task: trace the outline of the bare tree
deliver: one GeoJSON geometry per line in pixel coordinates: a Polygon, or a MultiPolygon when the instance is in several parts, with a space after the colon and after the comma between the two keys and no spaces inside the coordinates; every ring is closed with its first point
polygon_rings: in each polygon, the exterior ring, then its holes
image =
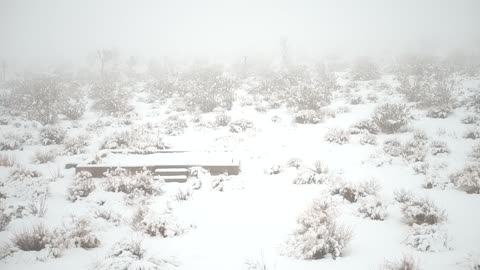
{"type": "Polygon", "coordinates": [[[97,58],[100,63],[100,72],[102,77],[104,77],[104,72],[106,64],[115,60],[117,56],[117,52],[115,50],[111,49],[103,49],[97,51],[97,58]]]}

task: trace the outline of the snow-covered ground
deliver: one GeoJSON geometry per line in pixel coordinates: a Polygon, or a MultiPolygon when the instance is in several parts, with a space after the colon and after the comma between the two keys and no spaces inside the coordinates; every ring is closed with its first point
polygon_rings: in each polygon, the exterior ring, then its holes
{"type": "MultiPolygon", "coordinates": [[[[409,255],[417,260],[422,269],[478,269],[480,260],[480,195],[467,193],[451,183],[450,176],[472,162],[471,152],[478,140],[465,138],[466,131],[478,128],[480,115],[462,102],[445,118],[428,118],[425,110],[411,108],[413,119],[398,132],[391,134],[380,132],[371,135],[372,144],[363,142],[368,132],[356,132],[352,127],[361,120],[369,120],[379,104],[406,101],[395,89],[397,83],[389,75],[377,80],[352,84],[344,74],[339,74],[340,89],[336,91],[330,104],[323,108],[327,112],[325,119],[315,124],[294,123],[294,112],[284,106],[279,108],[255,109],[256,100],[248,93],[255,79],[244,80],[238,87],[236,100],[231,110],[225,112],[232,120],[248,119],[253,125],[240,132],[232,132],[231,125],[217,126],[214,121],[221,112],[193,113],[176,109],[177,99],[149,103],[145,83],[135,83],[128,99],[134,110],[129,119],[104,116],[91,107],[79,120],[61,119],[57,125],[66,130],[67,138],[87,134],[85,153],[67,154],[63,142],[46,146],[41,144],[39,131],[42,125],[6,113],[2,116],[1,139],[6,141],[7,134],[32,134],[18,149],[1,151],[2,157],[11,156],[17,165],[0,167],[2,214],[12,219],[0,233],[1,253],[0,269],[137,269],[245,269],[376,269],[385,263],[409,255]],[[94,190],[87,196],[79,196],[72,200],[69,191],[75,183],[75,169],[65,169],[65,164],[94,159],[106,140],[114,134],[144,126],[149,126],[132,137],[139,138],[148,130],[159,130],[165,144],[173,148],[197,151],[227,151],[240,161],[241,173],[234,176],[213,176],[200,172],[198,179],[191,179],[186,183],[169,183],[157,188],[158,181],[148,190],[135,187],[130,195],[105,179],[93,179],[94,190]],[[299,225],[296,221],[311,205],[314,200],[330,200],[336,210],[332,218],[351,229],[351,238],[336,259],[331,253],[320,259],[302,259],[290,254],[288,244],[299,225]],[[73,242],[61,247],[50,245],[38,251],[22,251],[13,244],[15,236],[37,224],[44,224],[56,238],[67,237],[79,219],[87,219],[89,232],[96,243],[89,249],[73,242]],[[427,198],[446,215],[432,227],[437,231],[432,235],[419,235],[424,242],[417,247],[410,241],[417,225],[410,225],[402,211],[403,204],[397,201],[394,194],[403,188],[418,198],[427,198]],[[413,139],[414,133],[426,135],[425,154],[423,161],[387,154],[384,142],[396,138],[404,145],[413,139]],[[368,200],[377,198],[382,202],[382,219],[373,221],[358,211],[368,200]],[[326,178],[313,184],[295,184],[299,175],[311,173],[317,160],[328,167],[328,171],[314,175],[326,178]],[[118,246],[118,242],[140,241],[146,254],[136,257],[118,246]],[[343,183],[359,190],[355,201],[351,202],[333,190],[343,183]],[[34,161],[35,152],[53,148],[57,157],[42,164],[34,161]],[[338,143],[325,140],[333,129],[346,132],[346,141],[338,143]],[[380,187],[376,193],[362,194],[359,187],[368,181],[373,181],[380,187]],[[186,127],[172,133],[163,123],[183,119],[186,127]],[[443,142],[449,152],[434,155],[431,148],[434,141],[443,142]],[[45,198],[46,212],[42,216],[31,209],[30,204],[42,205],[41,198],[45,198]],[[131,223],[140,208],[147,209],[142,221],[136,227],[131,223]],[[19,168],[40,172],[38,177],[27,173],[15,178],[13,172],[19,168]],[[466,125],[462,119],[472,114],[478,118],[466,125]],[[167,226],[165,234],[148,226],[167,226]],[[352,96],[360,96],[362,101],[357,105],[350,101],[352,96]],[[432,186],[427,188],[426,179],[434,179],[432,186]]],[[[460,101],[470,94],[480,93],[480,79],[464,77],[457,97],[460,101]]],[[[130,158],[135,165],[151,162],[135,155],[130,158]]],[[[111,155],[100,161],[121,163],[117,156],[111,155]]],[[[149,133],[145,140],[152,141],[149,133]]]]}

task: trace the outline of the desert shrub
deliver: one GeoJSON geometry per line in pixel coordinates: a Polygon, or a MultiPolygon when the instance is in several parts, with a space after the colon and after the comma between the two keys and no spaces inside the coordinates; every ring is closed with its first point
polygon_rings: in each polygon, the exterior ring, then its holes
{"type": "Polygon", "coordinates": [[[346,200],[352,203],[357,202],[361,198],[366,197],[370,195],[376,195],[380,188],[379,184],[376,180],[372,179],[371,180],[355,183],[348,182],[342,181],[337,182],[331,189],[331,195],[340,195],[346,200]]]}
{"type": "Polygon", "coordinates": [[[377,65],[367,58],[360,58],[355,61],[352,68],[351,73],[351,74],[354,80],[364,81],[373,80],[380,78],[380,74],[377,65]]]}
{"type": "Polygon", "coordinates": [[[415,196],[411,191],[407,191],[403,189],[399,189],[401,190],[395,190],[394,193],[394,199],[399,203],[404,204],[414,200],[415,196]]]}
{"type": "Polygon", "coordinates": [[[435,252],[448,250],[448,235],[445,229],[437,225],[422,224],[422,225],[413,224],[411,232],[405,241],[406,244],[415,248],[416,250],[421,251],[435,252]]]}
{"type": "Polygon", "coordinates": [[[469,157],[475,161],[480,161],[480,143],[475,144],[472,148],[472,150],[469,154],[469,157]]]}
{"type": "Polygon", "coordinates": [[[101,209],[96,209],[93,214],[95,218],[98,218],[103,219],[114,224],[116,226],[120,225],[120,224],[122,220],[122,216],[118,213],[110,209],[105,209],[101,207],[99,208],[101,209]]]}
{"type": "Polygon", "coordinates": [[[303,162],[300,158],[296,158],[294,157],[287,160],[286,165],[288,167],[292,167],[297,169],[301,167],[302,166],[302,162],[303,162]]]}
{"type": "Polygon", "coordinates": [[[389,155],[395,157],[397,157],[401,155],[402,153],[402,146],[401,142],[397,139],[395,138],[391,138],[393,139],[388,139],[384,141],[383,147],[383,151],[389,155]]]}
{"type": "Polygon", "coordinates": [[[61,104],[60,109],[60,113],[64,115],[71,120],[76,120],[81,118],[85,112],[87,103],[85,99],[85,94],[83,90],[79,86],[75,84],[71,84],[66,86],[64,90],[66,94],[64,100],[61,104]]]}
{"type": "Polygon", "coordinates": [[[143,248],[142,239],[133,239],[131,240],[122,240],[114,244],[110,251],[108,253],[106,257],[98,261],[94,266],[94,270],[130,269],[128,270],[161,269],[167,268],[174,264],[162,259],[159,259],[155,257],[148,256],[146,250],[143,248]]]}
{"type": "Polygon", "coordinates": [[[412,167],[413,170],[415,174],[421,174],[426,175],[430,167],[429,163],[425,162],[415,162],[412,167]]]}
{"type": "Polygon", "coordinates": [[[31,79],[25,79],[14,84],[11,94],[11,99],[8,105],[26,114],[27,119],[38,121],[43,124],[53,124],[58,120],[58,116],[62,111],[65,106],[65,93],[59,80],[53,77],[39,77],[31,79]]]}
{"type": "Polygon", "coordinates": [[[428,138],[423,137],[423,135],[418,135],[421,133],[417,133],[416,135],[415,133],[413,139],[408,141],[404,144],[402,148],[401,155],[404,159],[410,162],[423,162],[425,159],[427,152],[427,148],[428,138]]]}
{"type": "Polygon", "coordinates": [[[26,144],[31,143],[32,137],[31,133],[17,133],[9,132],[11,133],[6,133],[2,135],[2,138],[0,138],[0,151],[13,150],[22,149],[24,144],[26,144]]]}
{"type": "Polygon", "coordinates": [[[66,130],[65,130],[59,126],[52,125],[48,125],[43,127],[40,131],[40,140],[43,145],[60,144],[62,143],[65,138],[66,134],[66,130]]]}
{"type": "Polygon", "coordinates": [[[480,163],[476,162],[471,164],[467,165],[461,170],[451,175],[450,176],[450,180],[457,188],[466,192],[470,194],[480,194],[480,163]]]}
{"type": "Polygon", "coordinates": [[[100,241],[94,233],[94,229],[92,228],[90,220],[85,217],[72,217],[70,221],[64,224],[63,227],[56,228],[52,233],[49,238],[49,244],[50,252],[53,253],[55,257],[59,257],[64,249],[73,248],[92,249],[100,246],[100,241]]]}
{"type": "Polygon", "coordinates": [[[417,261],[414,257],[404,255],[403,257],[398,260],[385,262],[380,268],[380,270],[421,270],[421,269],[418,262],[417,261]]]}
{"type": "Polygon", "coordinates": [[[450,113],[451,113],[452,109],[448,107],[433,107],[428,109],[426,116],[430,118],[440,118],[442,119],[447,118],[450,113]]]}
{"type": "Polygon", "coordinates": [[[86,152],[88,145],[88,136],[86,135],[78,135],[76,136],[71,136],[67,137],[64,141],[64,150],[61,152],[66,155],[73,155],[82,154],[86,152]]]}
{"type": "Polygon", "coordinates": [[[105,183],[105,187],[106,191],[113,192],[120,192],[131,195],[136,196],[143,196],[157,194],[162,193],[162,188],[163,182],[154,180],[154,179],[150,171],[146,170],[135,174],[129,174],[126,170],[121,168],[118,168],[114,170],[105,173],[106,178],[105,183]]]}
{"type": "Polygon", "coordinates": [[[328,179],[328,175],[326,174],[321,174],[311,170],[303,170],[298,173],[293,182],[295,184],[321,184],[327,181],[328,179]]]}
{"type": "Polygon", "coordinates": [[[378,131],[378,127],[374,121],[370,119],[366,120],[362,120],[356,123],[351,127],[354,129],[356,129],[362,131],[366,131],[372,134],[377,134],[379,130],[378,131]]]}
{"type": "Polygon", "coordinates": [[[252,123],[251,121],[244,119],[239,119],[231,122],[229,124],[230,131],[234,133],[239,133],[244,132],[250,129],[253,129],[254,127],[253,121],[252,123]]]}
{"type": "Polygon", "coordinates": [[[279,164],[274,164],[264,170],[265,174],[270,175],[275,175],[280,173],[283,172],[284,168],[279,164]]]}
{"type": "Polygon", "coordinates": [[[9,172],[9,174],[8,179],[12,181],[23,181],[27,179],[32,178],[40,177],[41,175],[39,172],[32,170],[25,168],[27,167],[21,166],[14,166],[9,172]]]}
{"type": "Polygon", "coordinates": [[[444,153],[448,154],[450,151],[446,142],[440,141],[432,141],[429,146],[430,146],[430,150],[432,155],[436,155],[444,153]]]}
{"type": "Polygon", "coordinates": [[[104,149],[128,149],[134,152],[143,153],[152,153],[168,148],[168,146],[164,143],[160,133],[153,130],[147,126],[140,126],[117,132],[115,132],[110,136],[106,138],[101,148],[104,149]]]}
{"type": "Polygon", "coordinates": [[[287,94],[287,105],[292,108],[296,111],[307,110],[317,110],[329,104],[331,99],[331,93],[332,89],[327,88],[326,86],[320,83],[308,80],[304,81],[302,80],[295,85],[290,88],[287,94]]]}
{"type": "Polygon", "coordinates": [[[322,118],[316,111],[312,110],[301,110],[297,112],[296,111],[294,118],[295,123],[304,124],[316,124],[322,121],[322,118]]]}
{"type": "Polygon", "coordinates": [[[387,214],[387,207],[383,201],[379,198],[375,196],[368,196],[366,197],[361,199],[360,201],[360,205],[358,209],[359,213],[360,213],[365,217],[369,218],[373,220],[383,220],[386,218],[387,214]]]}
{"type": "Polygon", "coordinates": [[[175,215],[168,209],[162,212],[149,208],[147,209],[139,207],[136,211],[133,216],[131,224],[134,229],[145,233],[151,236],[159,236],[164,238],[169,237],[180,235],[188,231],[192,227],[185,224],[181,223],[175,215]]]}
{"type": "Polygon", "coordinates": [[[214,68],[200,68],[192,71],[185,75],[185,78],[181,82],[181,87],[183,92],[186,105],[193,109],[198,109],[203,112],[210,112],[218,107],[222,107],[228,110],[232,108],[235,97],[235,83],[234,79],[221,73],[221,71],[214,68]]]}
{"type": "Polygon", "coordinates": [[[315,200],[311,206],[299,217],[297,221],[298,227],[287,242],[286,251],[288,255],[301,259],[319,259],[323,258],[329,254],[334,258],[342,256],[343,251],[350,241],[352,234],[351,230],[347,227],[338,223],[335,219],[335,211],[334,206],[330,202],[323,200],[315,200]]]}
{"type": "Polygon", "coordinates": [[[362,104],[363,102],[362,96],[358,95],[352,95],[349,100],[349,102],[351,105],[355,105],[362,104]]]}
{"type": "Polygon", "coordinates": [[[479,120],[477,116],[475,115],[469,115],[465,116],[465,117],[461,119],[461,122],[464,124],[474,124],[479,120]]]}
{"type": "Polygon", "coordinates": [[[193,194],[193,190],[189,188],[179,188],[175,194],[175,196],[174,196],[177,201],[186,201],[191,198],[193,194]]]}
{"type": "Polygon", "coordinates": [[[14,156],[13,155],[9,155],[4,153],[0,153],[0,167],[10,167],[14,166],[17,162],[14,156]]]}
{"type": "Polygon", "coordinates": [[[429,224],[431,225],[441,223],[447,219],[445,211],[437,207],[431,200],[424,198],[416,198],[414,197],[409,200],[403,203],[401,209],[406,222],[410,225],[417,224],[419,225],[424,224],[429,224]]]}
{"type": "Polygon", "coordinates": [[[12,243],[19,249],[25,251],[39,251],[47,247],[48,241],[49,241],[50,233],[49,229],[42,223],[33,225],[31,228],[26,228],[19,232],[15,232],[12,239],[12,243]]]}
{"type": "Polygon", "coordinates": [[[150,95],[149,100],[157,100],[162,101],[168,98],[174,97],[176,93],[177,94],[179,90],[178,85],[178,78],[177,78],[173,76],[169,76],[167,75],[168,76],[163,76],[162,78],[151,83],[148,88],[149,92],[150,95]]]}
{"type": "Polygon", "coordinates": [[[444,185],[445,184],[440,181],[440,177],[436,174],[427,174],[422,185],[422,187],[426,189],[430,189],[439,187],[443,187],[444,185]]]}
{"type": "Polygon", "coordinates": [[[53,149],[40,149],[35,151],[34,156],[33,158],[36,163],[43,164],[49,162],[54,161],[57,155],[57,151],[53,149]]]}
{"type": "Polygon", "coordinates": [[[176,136],[182,134],[187,127],[187,124],[185,120],[181,119],[172,119],[165,121],[163,124],[163,130],[166,135],[176,136]]]}
{"type": "Polygon", "coordinates": [[[469,130],[468,130],[465,132],[463,137],[467,139],[471,139],[475,140],[480,138],[480,128],[474,128],[469,130]]]}
{"type": "Polygon", "coordinates": [[[0,202],[0,232],[4,230],[8,225],[12,219],[12,216],[5,208],[3,204],[3,200],[1,201],[0,202]]]}
{"type": "Polygon", "coordinates": [[[364,145],[368,144],[369,145],[376,145],[377,143],[377,137],[374,135],[370,133],[364,133],[360,138],[360,144],[364,145]]]}
{"type": "Polygon", "coordinates": [[[39,217],[44,217],[47,211],[47,194],[44,194],[40,195],[35,195],[35,197],[31,199],[30,200],[27,206],[28,209],[31,215],[39,217]]]}
{"type": "Polygon", "coordinates": [[[217,114],[215,118],[215,123],[218,127],[222,127],[226,126],[230,123],[231,119],[232,118],[228,115],[224,113],[220,113],[222,114],[217,114]]]}
{"type": "Polygon", "coordinates": [[[94,100],[94,108],[106,114],[113,115],[120,115],[125,113],[131,110],[132,108],[129,103],[129,94],[126,88],[122,86],[118,83],[113,82],[106,79],[96,83],[91,90],[91,96],[94,100]]]}
{"type": "Polygon", "coordinates": [[[72,184],[68,190],[68,199],[73,202],[74,202],[80,198],[86,197],[92,192],[95,190],[95,183],[90,173],[82,171],[82,172],[77,173],[74,178],[72,184]]]}
{"type": "Polygon", "coordinates": [[[211,181],[211,189],[213,190],[220,191],[222,192],[226,190],[226,185],[233,179],[227,174],[222,174],[220,175],[214,176],[211,181]]]}
{"type": "Polygon", "coordinates": [[[345,130],[337,128],[330,128],[326,133],[324,137],[325,141],[332,143],[336,143],[341,145],[346,144],[349,142],[350,137],[349,133],[345,130]]]}
{"type": "Polygon", "coordinates": [[[397,132],[410,121],[410,114],[408,109],[405,104],[384,104],[377,107],[374,112],[372,118],[374,122],[382,132],[389,134],[395,133],[397,132]]]}
{"type": "Polygon", "coordinates": [[[477,94],[473,96],[471,101],[470,105],[476,113],[480,113],[480,94],[477,94]]]}

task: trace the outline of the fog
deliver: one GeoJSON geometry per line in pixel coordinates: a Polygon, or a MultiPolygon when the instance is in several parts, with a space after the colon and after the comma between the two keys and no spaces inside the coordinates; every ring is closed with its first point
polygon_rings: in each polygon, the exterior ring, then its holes
{"type": "Polygon", "coordinates": [[[479,47],[480,41],[480,1],[472,0],[450,1],[443,0],[413,1],[390,1],[380,0],[358,1],[353,0],[327,1],[300,0],[294,1],[228,1],[215,0],[201,1],[97,1],[91,0],[81,1],[48,0],[44,1],[16,1],[0,0],[0,57],[11,66],[41,66],[84,63],[95,50],[112,47],[124,55],[134,55],[146,60],[151,58],[192,59],[203,59],[221,61],[230,61],[246,56],[275,57],[280,51],[280,39],[287,39],[293,55],[300,59],[309,59],[332,53],[355,55],[387,54],[408,51],[426,51],[432,53],[448,50],[461,49],[473,50],[479,47]]]}

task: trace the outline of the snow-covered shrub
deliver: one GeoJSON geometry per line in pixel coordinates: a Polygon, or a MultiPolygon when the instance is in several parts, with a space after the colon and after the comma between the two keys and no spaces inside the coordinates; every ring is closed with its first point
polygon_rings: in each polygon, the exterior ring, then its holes
{"type": "Polygon", "coordinates": [[[331,195],[340,195],[346,200],[353,203],[358,201],[359,198],[366,197],[370,195],[376,195],[380,188],[378,181],[371,179],[372,180],[365,181],[358,183],[354,183],[342,181],[335,183],[331,190],[331,195]]]}
{"type": "Polygon", "coordinates": [[[374,112],[372,118],[374,122],[382,132],[389,134],[395,133],[397,132],[410,121],[410,112],[405,104],[384,104],[377,107],[374,112]]]}
{"type": "Polygon", "coordinates": [[[76,120],[81,118],[85,112],[87,103],[85,99],[85,94],[83,90],[77,85],[72,85],[67,86],[65,90],[66,93],[64,102],[61,103],[60,109],[60,113],[64,115],[71,120],[76,120]]]}
{"type": "Polygon", "coordinates": [[[228,114],[222,113],[218,114],[217,114],[215,118],[215,122],[216,126],[220,127],[224,127],[228,125],[230,123],[231,119],[231,118],[228,114]]]}
{"type": "Polygon", "coordinates": [[[403,215],[407,224],[411,225],[416,224],[429,224],[431,225],[441,223],[447,219],[445,211],[437,207],[431,200],[424,198],[415,198],[414,196],[411,200],[404,202],[401,208],[403,215]]]}
{"type": "Polygon", "coordinates": [[[288,160],[287,159],[286,166],[288,167],[292,167],[297,169],[301,167],[303,162],[300,158],[293,157],[288,160]]]}
{"type": "Polygon", "coordinates": [[[446,142],[440,141],[433,141],[430,144],[431,155],[436,155],[444,153],[447,153],[447,155],[450,151],[446,142]]]}
{"type": "Polygon", "coordinates": [[[296,112],[294,118],[295,123],[304,124],[316,124],[322,121],[322,118],[316,111],[312,110],[301,110],[297,112],[296,112]]]}
{"type": "MultiPolygon", "coordinates": [[[[423,135],[418,135],[414,134],[414,138],[413,139],[408,141],[403,145],[401,155],[404,159],[410,162],[423,162],[425,159],[427,152],[427,148],[428,138],[423,137],[423,135]]],[[[421,133],[416,133],[419,134],[421,133]]]]}
{"type": "Polygon", "coordinates": [[[155,180],[150,171],[146,170],[135,174],[129,174],[126,170],[121,168],[118,168],[114,170],[105,173],[106,178],[105,181],[105,190],[111,192],[120,192],[134,196],[142,196],[158,194],[162,192],[162,188],[163,182],[161,181],[155,180]]]}
{"type": "Polygon", "coordinates": [[[102,80],[94,85],[91,90],[91,95],[95,102],[93,107],[98,110],[106,114],[113,115],[120,115],[125,113],[131,110],[132,108],[129,103],[129,94],[126,88],[117,83],[107,80],[102,80]]]}
{"type": "Polygon", "coordinates": [[[97,236],[93,233],[94,229],[92,228],[90,220],[85,217],[77,218],[79,217],[72,217],[70,221],[62,226],[53,230],[48,240],[49,244],[48,246],[55,255],[55,257],[59,257],[64,249],[73,248],[92,249],[100,246],[100,241],[97,236]]]}
{"type": "Polygon", "coordinates": [[[63,154],[68,155],[73,155],[82,154],[86,152],[88,145],[88,141],[89,137],[86,135],[78,135],[74,136],[70,136],[65,138],[64,143],[64,147],[63,154]]]}
{"type": "Polygon", "coordinates": [[[94,270],[121,270],[119,269],[127,270],[157,270],[166,268],[174,264],[170,263],[167,261],[155,257],[147,256],[147,252],[142,246],[142,240],[138,239],[133,239],[131,240],[122,240],[114,244],[112,248],[109,252],[106,257],[97,262],[94,266],[94,270]]]}
{"type": "Polygon", "coordinates": [[[356,129],[362,131],[366,131],[372,134],[375,134],[379,132],[378,127],[374,121],[370,119],[366,119],[368,120],[362,120],[356,123],[351,127],[354,129],[356,129]]]}
{"type": "Polygon", "coordinates": [[[360,138],[360,144],[364,145],[368,144],[369,145],[376,145],[377,143],[377,138],[374,134],[368,133],[364,133],[360,138]]]}
{"type": "Polygon", "coordinates": [[[65,106],[66,91],[63,90],[60,81],[53,77],[37,77],[39,78],[26,79],[15,84],[11,96],[9,106],[26,114],[27,119],[38,121],[43,124],[53,124],[58,120],[58,116],[62,111],[65,106]]]}
{"type": "Polygon", "coordinates": [[[465,116],[465,117],[461,119],[461,122],[464,124],[474,124],[479,120],[477,116],[475,115],[469,115],[465,116]]]}
{"type": "Polygon", "coordinates": [[[9,213],[8,213],[3,204],[3,201],[0,201],[0,232],[4,230],[8,225],[12,219],[12,215],[9,213]]]}
{"type": "Polygon", "coordinates": [[[469,156],[472,160],[476,161],[480,161],[480,143],[475,144],[472,148],[472,150],[469,154],[469,156]]]}
{"type": "Polygon", "coordinates": [[[387,215],[387,207],[383,201],[383,200],[376,196],[369,196],[365,197],[360,200],[360,205],[358,209],[359,213],[360,213],[365,217],[369,218],[373,220],[384,220],[387,215]]]}
{"type": "Polygon", "coordinates": [[[321,82],[313,81],[309,78],[299,80],[287,90],[286,97],[287,105],[295,111],[308,110],[317,110],[329,104],[331,100],[332,91],[333,89],[329,88],[321,82]]]}
{"type": "Polygon", "coordinates": [[[176,136],[182,134],[187,127],[187,124],[185,120],[181,119],[172,119],[165,121],[163,124],[163,130],[166,135],[176,136]]]}
{"type": "Polygon", "coordinates": [[[120,224],[122,220],[122,216],[118,213],[110,209],[104,209],[103,207],[99,207],[101,208],[95,210],[93,214],[95,218],[99,218],[112,223],[116,226],[120,225],[120,224]]]}
{"type": "Polygon", "coordinates": [[[448,107],[433,107],[428,109],[426,116],[430,118],[440,118],[442,119],[447,118],[450,113],[451,113],[452,109],[448,107]]]}
{"type": "Polygon", "coordinates": [[[179,188],[175,194],[175,196],[174,196],[177,201],[186,201],[191,198],[193,194],[193,190],[189,188],[179,188]]]}
{"type": "Polygon", "coordinates": [[[231,181],[232,178],[226,174],[222,174],[213,177],[211,183],[211,189],[214,190],[221,191],[225,191],[226,186],[224,185],[228,182],[231,181]]]}
{"type": "Polygon", "coordinates": [[[141,231],[151,236],[159,236],[164,238],[168,237],[172,237],[180,235],[188,231],[193,226],[184,224],[178,220],[178,218],[168,209],[162,212],[157,210],[150,207],[149,209],[142,208],[138,208],[134,214],[131,225],[136,230],[141,231]]]}
{"type": "Polygon", "coordinates": [[[38,172],[33,170],[30,170],[23,166],[14,166],[9,172],[8,180],[13,181],[23,181],[27,179],[32,178],[40,177],[42,175],[38,172]]]}
{"type": "Polygon", "coordinates": [[[381,77],[380,76],[380,75],[377,65],[367,58],[360,58],[355,61],[351,71],[353,79],[356,80],[362,81],[375,80],[381,77]]]}
{"type": "Polygon", "coordinates": [[[110,136],[106,138],[101,148],[104,149],[128,149],[134,152],[145,154],[148,153],[152,153],[168,148],[168,147],[163,141],[162,137],[160,133],[153,130],[148,126],[143,126],[135,127],[125,130],[119,132],[115,132],[110,136]]]}
{"type": "Polygon", "coordinates": [[[286,249],[287,254],[296,258],[303,259],[321,259],[330,254],[334,259],[342,255],[352,236],[350,228],[338,223],[335,219],[335,210],[333,205],[329,201],[319,199],[314,201],[312,205],[299,217],[297,221],[298,227],[287,242],[286,249]]]}
{"type": "Polygon", "coordinates": [[[77,173],[74,178],[72,184],[68,190],[68,199],[73,202],[81,198],[86,197],[92,192],[95,190],[95,183],[90,173],[82,171],[82,172],[77,173]]]}
{"type": "Polygon", "coordinates": [[[480,268],[480,256],[478,253],[470,252],[463,260],[460,264],[465,268],[462,269],[469,270],[479,270],[480,268]]]}
{"type": "Polygon", "coordinates": [[[298,173],[293,182],[295,184],[321,184],[327,181],[329,177],[327,174],[323,174],[310,170],[303,170],[298,173]]]}
{"type": "Polygon", "coordinates": [[[391,138],[393,139],[388,139],[384,141],[383,147],[383,151],[389,155],[395,157],[397,157],[401,155],[402,153],[402,146],[401,142],[397,139],[395,138],[391,138]]]}
{"type": "Polygon", "coordinates": [[[412,165],[412,169],[413,169],[415,174],[421,174],[426,175],[430,167],[429,163],[425,162],[416,162],[412,165]]]}
{"type": "Polygon", "coordinates": [[[378,100],[378,96],[373,92],[369,92],[366,97],[368,101],[370,101],[372,103],[376,103],[378,100]]]}
{"type": "Polygon", "coordinates": [[[40,131],[40,140],[43,145],[61,144],[65,138],[66,134],[66,130],[65,130],[59,126],[53,125],[48,125],[43,127],[40,131]]]}
{"type": "Polygon", "coordinates": [[[183,92],[186,105],[193,109],[198,109],[203,112],[212,112],[215,108],[220,107],[230,110],[232,108],[235,97],[235,83],[234,79],[221,73],[221,71],[210,68],[204,68],[195,70],[189,74],[187,74],[185,79],[181,81],[181,87],[183,92]]]}
{"type": "Polygon", "coordinates": [[[42,164],[53,161],[57,156],[57,151],[54,149],[39,149],[35,151],[34,156],[33,158],[36,163],[42,164]]]}
{"type": "Polygon", "coordinates": [[[472,139],[477,140],[475,139],[480,139],[480,128],[473,128],[471,129],[466,131],[463,137],[467,139],[472,139]]]}
{"type": "Polygon", "coordinates": [[[14,166],[17,162],[14,156],[2,153],[0,153],[0,167],[10,167],[14,166]]]}
{"type": "Polygon", "coordinates": [[[362,104],[363,102],[362,96],[358,95],[352,95],[350,98],[349,102],[351,105],[355,105],[362,104]]]}
{"type": "Polygon", "coordinates": [[[12,243],[19,249],[25,251],[39,251],[47,247],[50,235],[50,230],[46,226],[46,225],[42,223],[37,223],[39,224],[32,225],[31,228],[26,228],[13,234],[12,243]]]}
{"type": "Polygon", "coordinates": [[[336,143],[341,145],[346,144],[348,143],[350,138],[350,134],[345,130],[338,128],[330,128],[326,133],[324,137],[325,141],[332,143],[336,143]]]}
{"type": "Polygon", "coordinates": [[[252,123],[251,121],[244,119],[240,119],[232,121],[229,124],[230,131],[234,133],[239,133],[244,132],[250,129],[253,129],[254,127],[253,121],[252,123]]]}
{"type": "Polygon", "coordinates": [[[459,189],[464,191],[470,194],[480,194],[480,162],[474,162],[474,163],[466,165],[463,169],[451,175],[450,174],[450,179],[453,184],[459,189]]]}
{"type": "Polygon", "coordinates": [[[380,268],[380,270],[420,270],[422,269],[419,264],[417,260],[413,257],[405,255],[403,257],[398,260],[385,262],[380,268]]]}
{"type": "Polygon", "coordinates": [[[407,191],[403,189],[399,189],[401,190],[395,190],[394,193],[394,199],[399,203],[404,204],[410,202],[414,200],[415,196],[411,191],[407,191]]]}
{"type": "Polygon", "coordinates": [[[13,150],[22,149],[24,144],[32,143],[31,142],[32,138],[32,134],[27,132],[21,133],[15,133],[12,132],[8,133],[4,133],[0,139],[0,151],[13,150]]]}
{"type": "Polygon", "coordinates": [[[273,175],[281,173],[283,171],[283,167],[281,165],[277,164],[274,164],[268,168],[264,170],[265,174],[269,175],[273,175]]]}
{"type": "Polygon", "coordinates": [[[448,250],[448,235],[445,229],[438,225],[420,224],[422,225],[413,224],[411,233],[408,236],[405,241],[406,244],[415,248],[416,250],[426,252],[435,252],[448,250]]]}

